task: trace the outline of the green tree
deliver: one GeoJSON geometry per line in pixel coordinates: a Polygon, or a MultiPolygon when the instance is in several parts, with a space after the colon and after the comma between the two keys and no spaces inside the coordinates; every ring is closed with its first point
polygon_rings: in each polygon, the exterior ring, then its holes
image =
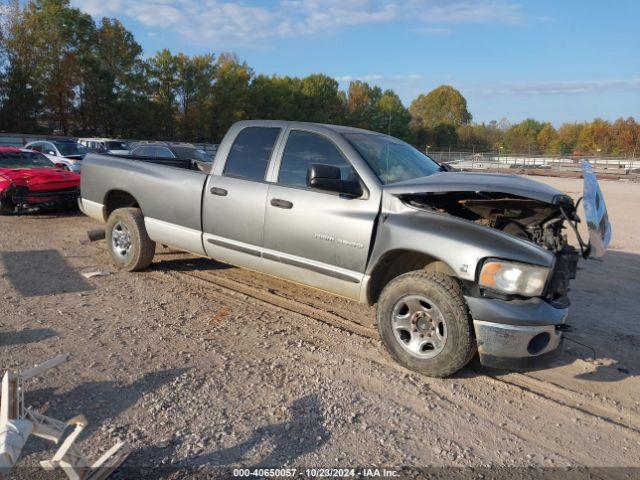
{"type": "Polygon", "coordinates": [[[113,136],[128,128],[127,123],[135,107],[132,94],[139,90],[141,83],[142,61],[141,57],[142,49],[133,36],[118,20],[103,18],[92,39],[93,45],[91,52],[82,59],[82,72],[79,93],[80,102],[79,113],[82,131],[94,134],[102,133],[113,136]]]}
{"type": "Polygon", "coordinates": [[[0,130],[7,131],[28,131],[37,132],[42,130],[38,123],[38,116],[42,108],[43,89],[39,82],[32,75],[38,60],[37,52],[30,48],[28,42],[28,34],[22,26],[24,22],[24,12],[18,0],[14,0],[4,5],[5,9],[0,19],[0,65],[2,69],[0,76],[0,130]]]}
{"type": "Polygon", "coordinates": [[[179,82],[178,75],[178,59],[168,49],[164,49],[148,60],[146,74],[149,80],[149,86],[152,100],[155,106],[154,111],[155,122],[157,127],[157,134],[163,139],[176,139],[177,91],[179,82]]]}
{"type": "Polygon", "coordinates": [[[209,141],[220,141],[229,127],[235,122],[248,118],[250,93],[250,81],[253,76],[253,72],[245,62],[240,62],[237,56],[230,54],[221,54],[216,63],[216,70],[209,108],[209,141]]]}
{"type": "Polygon", "coordinates": [[[300,78],[284,76],[275,76],[257,75],[250,84],[250,117],[258,119],[275,119],[304,121],[306,118],[306,114],[305,110],[307,107],[302,89],[302,81],[300,78]]]}
{"type": "Polygon", "coordinates": [[[564,123],[558,130],[558,138],[553,142],[551,147],[554,152],[563,155],[568,155],[573,153],[577,148],[580,133],[584,125],[579,123],[564,123]]]}
{"type": "Polygon", "coordinates": [[[372,88],[368,83],[357,80],[350,82],[347,93],[346,103],[347,113],[346,120],[349,125],[366,129],[379,128],[376,107],[382,95],[382,90],[378,87],[372,88]]]}
{"type": "Polygon", "coordinates": [[[324,74],[314,74],[304,77],[301,81],[301,92],[304,97],[306,120],[311,122],[326,123],[343,123],[345,115],[344,103],[340,94],[338,82],[334,79],[324,74]]]}
{"type": "Polygon", "coordinates": [[[638,124],[632,116],[626,119],[621,118],[617,119],[612,126],[612,135],[614,139],[614,153],[619,154],[624,154],[625,156],[634,157],[640,152],[640,124],[638,124]]]}
{"type": "Polygon", "coordinates": [[[601,119],[596,119],[591,122],[586,124],[581,130],[578,139],[578,149],[584,152],[594,154],[603,154],[610,153],[614,144],[612,136],[611,125],[608,121],[601,119]]]}
{"type": "Polygon", "coordinates": [[[462,125],[457,128],[457,135],[458,139],[457,148],[464,150],[479,151],[493,151],[497,149],[502,142],[504,132],[498,128],[496,121],[488,123],[462,125]]]}
{"type": "Polygon", "coordinates": [[[415,140],[410,129],[411,116],[408,110],[405,108],[397,94],[391,90],[385,90],[374,105],[377,121],[374,129],[402,139],[409,142],[414,142],[415,140]]]}
{"type": "Polygon", "coordinates": [[[543,124],[533,119],[528,118],[517,124],[511,126],[505,133],[504,141],[506,149],[513,153],[523,153],[534,154],[539,153],[538,140],[538,136],[543,128],[543,124]]]}
{"type": "Polygon", "coordinates": [[[69,133],[76,108],[77,89],[81,76],[81,62],[90,52],[95,25],[91,17],[75,8],[71,8],[68,0],[34,0],[26,4],[21,25],[24,30],[24,37],[22,41],[26,41],[28,48],[37,53],[37,60],[30,75],[42,90],[43,98],[44,117],[49,119],[64,135],[69,133]]]}
{"type": "Polygon", "coordinates": [[[409,108],[410,113],[414,116],[423,127],[432,128],[440,124],[449,124],[455,126],[471,123],[472,117],[467,108],[467,104],[466,100],[459,91],[452,87],[447,85],[443,85],[433,90],[426,95],[422,94],[413,100],[409,108]]]}
{"type": "Polygon", "coordinates": [[[548,122],[543,124],[543,125],[537,136],[538,151],[541,153],[550,153],[548,154],[559,153],[555,150],[554,152],[555,144],[558,138],[558,134],[555,128],[551,125],[552,124],[548,122]]]}
{"type": "Polygon", "coordinates": [[[179,106],[181,135],[183,140],[201,140],[205,138],[207,115],[206,106],[212,93],[212,88],[216,67],[213,54],[199,55],[189,57],[183,54],[178,54],[175,59],[177,71],[176,93],[179,106]]]}

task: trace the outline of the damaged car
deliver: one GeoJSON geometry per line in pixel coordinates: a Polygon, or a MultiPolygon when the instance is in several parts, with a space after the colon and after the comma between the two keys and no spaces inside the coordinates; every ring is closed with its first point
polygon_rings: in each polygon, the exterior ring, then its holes
{"type": "Polygon", "coordinates": [[[579,205],[560,190],[521,176],[454,172],[404,142],[383,134],[348,127],[284,121],[242,121],[232,126],[221,143],[209,173],[111,156],[89,154],[84,161],[80,205],[82,212],[106,224],[106,243],[114,263],[123,270],[142,270],[152,262],[158,243],[320,289],[376,307],[376,316],[365,326],[376,327],[389,354],[403,366],[431,376],[446,377],[464,367],[477,352],[483,365],[512,368],[531,361],[544,362],[557,350],[568,327],[569,288],[581,257],[603,256],[612,235],[602,194],[588,163],[584,163],[585,192],[583,201],[590,238],[585,242],[578,231],[579,205]],[[570,229],[578,236],[577,246],[571,245],[566,237],[570,229]]]}
{"type": "Polygon", "coordinates": [[[80,175],[65,170],[52,164],[44,155],[34,151],[12,147],[0,147],[0,214],[5,214],[36,210],[66,208],[75,208],[79,194],[80,175]]]}

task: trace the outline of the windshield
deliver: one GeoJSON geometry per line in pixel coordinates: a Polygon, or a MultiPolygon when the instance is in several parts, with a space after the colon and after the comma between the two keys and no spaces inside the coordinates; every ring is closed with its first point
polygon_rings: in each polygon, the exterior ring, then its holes
{"type": "Polygon", "coordinates": [[[50,160],[49,160],[43,155],[37,152],[0,152],[0,168],[53,168],[54,166],[50,160]]]}
{"type": "Polygon", "coordinates": [[[394,183],[430,175],[441,170],[441,166],[427,156],[408,144],[392,137],[379,134],[355,133],[345,133],[344,136],[361,155],[383,184],[394,183]]]}
{"type": "Polygon", "coordinates": [[[208,155],[202,150],[191,147],[173,146],[173,149],[179,158],[184,159],[197,160],[205,162],[211,162],[213,158],[208,155]]]}
{"type": "Polygon", "coordinates": [[[78,143],[72,142],[53,142],[58,150],[63,156],[78,155],[84,155],[89,151],[85,146],[78,143]]]}
{"type": "Polygon", "coordinates": [[[108,142],[105,142],[107,150],[129,150],[129,147],[127,143],[118,141],[106,141],[108,142]]]}

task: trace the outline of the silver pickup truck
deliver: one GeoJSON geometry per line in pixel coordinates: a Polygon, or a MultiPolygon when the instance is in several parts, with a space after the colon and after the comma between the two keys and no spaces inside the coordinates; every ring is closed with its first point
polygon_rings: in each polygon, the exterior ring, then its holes
{"type": "MultiPolygon", "coordinates": [[[[431,376],[447,376],[464,367],[478,350],[483,365],[510,367],[547,357],[559,346],[567,317],[569,280],[574,278],[580,253],[566,242],[565,224],[577,231],[577,208],[570,197],[553,188],[525,178],[509,175],[454,172],[404,142],[386,135],[348,127],[281,121],[242,121],[232,126],[218,149],[210,173],[90,153],[83,162],[80,207],[85,214],[106,224],[106,243],[116,266],[129,271],[144,269],[153,261],[156,242],[234,265],[266,273],[372,305],[377,303],[376,323],[383,343],[393,358],[406,367],[431,376]]],[[[579,243],[585,257],[590,249],[602,253],[612,235],[596,179],[590,172],[589,223],[592,230],[591,241],[579,243]]]]}

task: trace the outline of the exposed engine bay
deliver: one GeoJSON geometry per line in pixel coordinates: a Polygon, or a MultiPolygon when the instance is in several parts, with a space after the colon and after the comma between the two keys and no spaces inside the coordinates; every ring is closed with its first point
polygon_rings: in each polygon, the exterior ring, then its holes
{"type": "Polygon", "coordinates": [[[556,203],[551,204],[532,199],[494,192],[440,192],[436,193],[406,194],[401,197],[404,202],[414,207],[448,214],[486,226],[497,229],[532,242],[556,254],[556,265],[547,289],[547,297],[551,300],[558,301],[565,298],[569,285],[569,281],[575,277],[579,255],[576,249],[568,244],[565,232],[565,222],[574,228],[579,220],[573,200],[567,196],[556,197],[556,203]]]}
{"type": "Polygon", "coordinates": [[[402,196],[403,201],[417,208],[424,208],[448,214],[494,228],[528,240],[556,253],[562,251],[567,244],[567,238],[563,231],[565,220],[577,221],[575,205],[570,197],[560,197],[559,202],[551,204],[532,199],[491,192],[448,192],[444,193],[434,193],[412,194],[402,196]]]}

